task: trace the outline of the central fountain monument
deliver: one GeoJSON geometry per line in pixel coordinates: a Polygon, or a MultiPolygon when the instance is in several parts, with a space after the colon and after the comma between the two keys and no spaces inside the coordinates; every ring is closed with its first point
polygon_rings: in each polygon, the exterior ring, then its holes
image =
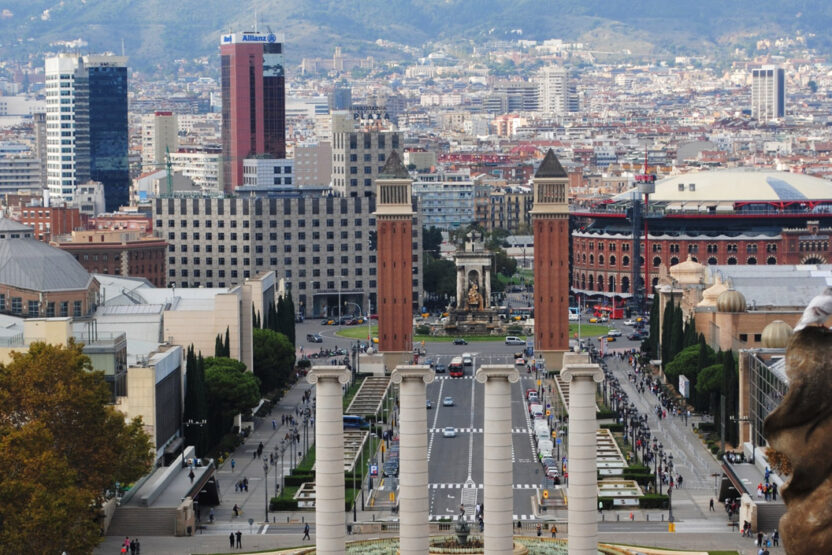
{"type": "Polygon", "coordinates": [[[491,282],[492,254],[485,249],[482,233],[476,231],[472,231],[467,234],[463,247],[457,250],[454,256],[457,277],[456,296],[456,306],[451,312],[451,317],[446,327],[446,332],[450,334],[490,334],[501,327],[497,312],[491,305],[491,282]]]}

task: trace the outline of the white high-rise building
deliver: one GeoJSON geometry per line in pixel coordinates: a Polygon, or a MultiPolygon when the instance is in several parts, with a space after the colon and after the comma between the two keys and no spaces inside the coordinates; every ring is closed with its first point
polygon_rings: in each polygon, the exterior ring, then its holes
{"type": "Polygon", "coordinates": [[[785,117],[785,74],[784,69],[773,65],[766,65],[759,69],[752,69],[752,86],[751,105],[752,117],[762,121],[767,121],[785,117]]]}
{"type": "Polygon", "coordinates": [[[547,66],[540,69],[537,75],[538,91],[538,110],[546,115],[564,114],[578,111],[578,102],[575,84],[570,84],[568,70],[560,66],[547,66]]]}
{"type": "Polygon", "coordinates": [[[153,114],[143,115],[142,120],[142,163],[144,172],[151,171],[164,167],[167,152],[174,153],[178,148],[178,117],[170,111],[158,111],[153,114]]]}
{"type": "Polygon", "coordinates": [[[46,130],[47,138],[47,186],[51,198],[72,201],[76,184],[84,183],[90,180],[89,165],[89,111],[87,100],[88,94],[88,82],[77,75],[79,58],[75,56],[61,55],[45,59],[46,130]]]}

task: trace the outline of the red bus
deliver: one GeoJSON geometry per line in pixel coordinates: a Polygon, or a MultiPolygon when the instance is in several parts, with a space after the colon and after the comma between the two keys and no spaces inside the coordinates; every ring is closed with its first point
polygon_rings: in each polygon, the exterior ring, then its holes
{"type": "Polygon", "coordinates": [[[448,370],[450,377],[463,377],[464,373],[464,369],[462,357],[454,357],[451,361],[448,367],[448,370]]]}
{"type": "Polygon", "coordinates": [[[619,307],[613,307],[602,305],[595,305],[593,308],[595,317],[605,316],[611,320],[616,319],[620,319],[624,318],[624,309],[619,307]]]}

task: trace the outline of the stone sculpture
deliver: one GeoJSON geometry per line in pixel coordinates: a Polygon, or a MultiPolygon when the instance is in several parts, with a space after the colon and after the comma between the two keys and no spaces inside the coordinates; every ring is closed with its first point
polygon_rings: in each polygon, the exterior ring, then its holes
{"type": "Polygon", "coordinates": [[[787,458],[793,470],[791,478],[781,492],[788,511],[781,519],[779,528],[786,552],[790,554],[809,554],[832,553],[832,331],[823,327],[810,326],[795,334],[790,341],[786,353],[786,371],[789,381],[789,390],[779,406],[765,420],[764,433],[772,448],[787,458]]]}

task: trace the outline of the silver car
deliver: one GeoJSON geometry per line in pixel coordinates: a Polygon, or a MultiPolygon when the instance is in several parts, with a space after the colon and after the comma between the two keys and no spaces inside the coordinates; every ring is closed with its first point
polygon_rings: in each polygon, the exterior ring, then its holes
{"type": "Polygon", "coordinates": [[[450,438],[456,437],[457,433],[456,428],[452,427],[445,427],[442,432],[443,436],[443,437],[450,438]]]}

